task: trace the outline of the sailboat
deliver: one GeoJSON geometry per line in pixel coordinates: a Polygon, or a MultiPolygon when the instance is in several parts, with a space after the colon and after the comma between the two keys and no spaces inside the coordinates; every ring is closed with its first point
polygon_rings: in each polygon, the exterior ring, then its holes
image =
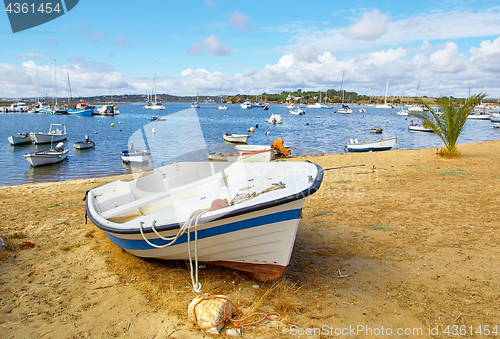
{"type": "Polygon", "coordinates": [[[322,106],[321,97],[321,91],[320,94],[319,101],[315,102],[317,103],[312,104],[308,104],[307,107],[310,108],[322,108],[323,104],[322,106]]]}
{"type": "Polygon", "coordinates": [[[425,110],[419,104],[418,106],[419,91],[420,83],[420,79],[418,84],[417,91],[417,104],[414,105],[409,107],[408,110],[410,112],[422,112],[425,110]]]}
{"type": "Polygon", "coordinates": [[[345,72],[345,68],[343,71],[343,73],[341,86],[342,96],[342,105],[341,107],[337,109],[337,113],[342,114],[350,114],[352,113],[352,109],[347,105],[344,104],[344,95],[343,84],[345,72]]]}
{"type": "MultiPolygon", "coordinates": [[[[69,115],[78,116],[92,116],[95,107],[93,106],[89,106],[88,104],[84,103],[78,103],[80,104],[76,105],[76,109],[72,109],[68,108],[67,110],[67,111],[69,115]]],[[[69,108],[70,103],[70,99],[72,99],[72,97],[70,81],[69,73],[67,74],[68,80],[69,95],[68,98],[68,106],[69,108]]]]}
{"type": "Polygon", "coordinates": [[[388,87],[389,81],[387,81],[386,92],[384,104],[380,105],[376,105],[376,108],[381,108],[385,109],[389,108],[393,108],[393,106],[388,104],[387,105],[387,101],[388,87]]]}
{"type": "Polygon", "coordinates": [[[398,112],[397,111],[397,115],[407,116],[409,115],[409,111],[405,109],[404,108],[404,101],[403,103],[404,97],[404,85],[403,87],[401,99],[400,108],[398,112]]]}
{"type": "Polygon", "coordinates": [[[156,73],[154,76],[153,86],[154,92],[154,103],[151,107],[152,110],[164,110],[165,108],[165,107],[161,102],[157,102],[156,84],[156,79],[155,81],[156,73]]]}
{"type": "Polygon", "coordinates": [[[56,67],[57,69],[56,61],[55,59],[55,70],[54,68],[55,74],[55,104],[53,108],[54,115],[55,114],[67,114],[67,107],[65,106],[59,106],[57,100],[57,74],[56,67]]]}
{"type": "Polygon", "coordinates": [[[191,107],[196,108],[200,108],[199,99],[199,93],[197,90],[197,100],[191,104],[191,107]]]}
{"type": "Polygon", "coordinates": [[[222,96],[222,83],[221,85],[220,100],[220,105],[218,107],[219,110],[227,110],[227,106],[223,105],[222,96]]]}
{"type": "Polygon", "coordinates": [[[147,100],[147,101],[144,106],[145,109],[151,109],[152,104],[151,100],[151,96],[149,90],[149,79],[148,77],[147,94],[146,92],[147,100]]]}
{"type": "Polygon", "coordinates": [[[321,106],[322,109],[332,109],[333,107],[332,105],[328,105],[326,102],[327,102],[327,93],[326,91],[325,97],[325,103],[322,103],[321,106]]]}

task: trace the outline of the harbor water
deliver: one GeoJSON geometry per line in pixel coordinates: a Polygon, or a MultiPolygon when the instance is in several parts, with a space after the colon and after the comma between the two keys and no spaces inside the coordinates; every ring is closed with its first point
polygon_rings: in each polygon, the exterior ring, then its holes
{"type": "MultiPolygon", "coordinates": [[[[98,177],[128,173],[180,161],[206,161],[208,152],[236,153],[233,145],[223,141],[223,135],[227,130],[233,134],[251,134],[247,144],[269,145],[277,138],[283,138],[285,145],[292,146],[292,155],[312,155],[320,153],[343,153],[348,139],[357,139],[361,142],[397,136],[396,149],[417,149],[443,146],[442,142],[435,133],[413,132],[407,130],[411,120],[417,121],[414,117],[397,116],[398,109],[380,109],[370,106],[353,106],[353,114],[336,114],[334,109],[305,108],[306,115],[291,115],[285,105],[269,105],[269,110],[265,111],[261,108],[243,109],[238,105],[226,105],[228,110],[218,110],[218,104],[201,104],[201,108],[194,109],[187,103],[168,103],[165,110],[154,111],[143,108],[143,104],[121,104],[119,108],[120,114],[115,116],[79,116],[23,113],[0,113],[2,145],[0,149],[0,164],[2,168],[1,185],[16,185],[28,183],[98,177]],[[69,151],[68,160],[47,166],[33,167],[24,159],[23,154],[50,148],[50,144],[37,145],[33,144],[11,146],[6,138],[17,133],[48,131],[51,123],[65,124],[69,136],[65,143],[69,151]],[[150,164],[138,167],[128,165],[122,162],[120,155],[132,143],[135,150],[146,149],[151,151],[150,164]],[[86,134],[96,145],[95,149],[75,150],[72,143],[84,140],[86,134]],[[264,121],[273,113],[282,115],[282,124],[273,126],[264,121]],[[369,129],[382,126],[383,134],[370,134],[369,129]],[[163,121],[149,122],[152,115],[159,117],[163,121]],[[250,127],[256,128],[254,133],[248,133],[250,127]],[[360,113],[359,108],[365,108],[366,112],[360,113]]],[[[468,120],[464,131],[458,143],[473,143],[500,139],[500,131],[492,127],[490,120],[468,120]]]]}

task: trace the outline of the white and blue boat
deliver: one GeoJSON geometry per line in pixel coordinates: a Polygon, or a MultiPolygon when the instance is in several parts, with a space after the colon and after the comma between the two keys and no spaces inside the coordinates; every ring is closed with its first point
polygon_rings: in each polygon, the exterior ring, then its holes
{"type": "Polygon", "coordinates": [[[397,141],[397,137],[393,137],[386,139],[381,139],[376,141],[370,142],[365,142],[361,143],[356,140],[358,139],[351,139],[347,144],[346,149],[351,152],[361,152],[378,151],[391,150],[397,141]]]}
{"type": "Polygon", "coordinates": [[[290,261],[304,200],[319,189],[323,176],[322,167],[311,163],[286,161],[253,163],[245,162],[186,162],[176,163],[155,169],[153,173],[130,182],[117,181],[88,191],[86,198],[86,210],[91,221],[105,232],[114,243],[135,256],[168,260],[191,260],[194,256],[194,261],[223,266],[247,272],[252,278],[261,281],[274,281],[282,275],[290,261]]]}

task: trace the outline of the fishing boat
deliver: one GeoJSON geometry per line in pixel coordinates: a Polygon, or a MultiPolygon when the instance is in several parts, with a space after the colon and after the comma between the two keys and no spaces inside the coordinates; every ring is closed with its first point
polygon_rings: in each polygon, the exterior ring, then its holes
{"type": "Polygon", "coordinates": [[[434,131],[430,128],[414,124],[416,125],[411,125],[407,128],[411,131],[426,132],[433,133],[434,131]]]}
{"type": "Polygon", "coordinates": [[[74,110],[72,109],[68,109],[67,112],[69,115],[78,116],[92,116],[94,112],[93,108],[86,108],[84,109],[78,109],[74,110]]]}
{"type": "Polygon", "coordinates": [[[404,116],[409,116],[410,112],[408,110],[404,109],[400,109],[397,113],[397,115],[404,116]]]}
{"type": "Polygon", "coordinates": [[[93,114],[95,115],[108,116],[112,116],[120,114],[117,108],[114,104],[105,104],[95,110],[93,114]]]}
{"type": "Polygon", "coordinates": [[[383,132],[383,128],[372,128],[368,131],[371,133],[376,133],[378,134],[383,132]]]}
{"type": "Polygon", "coordinates": [[[289,113],[292,115],[303,115],[305,114],[305,110],[303,110],[303,109],[299,107],[293,110],[289,110],[289,113]]]}
{"type": "Polygon", "coordinates": [[[496,122],[492,122],[492,127],[495,128],[500,128],[500,123],[496,122]]]}
{"type": "Polygon", "coordinates": [[[228,131],[223,135],[223,139],[228,142],[235,143],[246,143],[250,135],[236,134],[232,134],[228,131]]]}
{"type": "Polygon", "coordinates": [[[350,114],[352,113],[352,109],[347,105],[343,104],[340,108],[337,109],[337,113],[342,114],[350,114]]]}
{"type": "Polygon", "coordinates": [[[370,142],[365,142],[361,143],[356,140],[358,139],[350,139],[350,140],[346,147],[348,151],[355,152],[381,151],[389,150],[393,147],[397,140],[397,137],[394,137],[386,139],[381,139],[376,141],[370,142]]]}
{"type": "Polygon", "coordinates": [[[121,158],[123,162],[128,163],[141,163],[148,162],[151,155],[152,154],[148,151],[142,150],[136,151],[132,149],[133,150],[125,150],[121,152],[121,158]]]}
{"type": "Polygon", "coordinates": [[[95,142],[88,139],[90,138],[86,135],[84,141],[75,142],[73,145],[74,148],[79,150],[84,149],[94,148],[95,146],[95,142]]]}
{"type": "Polygon", "coordinates": [[[252,105],[250,101],[249,100],[245,100],[244,102],[240,104],[241,108],[246,109],[251,109],[252,107],[252,105]]]}
{"type": "Polygon", "coordinates": [[[33,166],[35,167],[39,166],[52,164],[57,163],[62,161],[68,157],[69,150],[64,148],[64,142],[59,142],[54,149],[48,149],[27,154],[23,155],[26,160],[33,166]]]}
{"type": "Polygon", "coordinates": [[[66,125],[62,124],[51,124],[48,132],[34,132],[30,133],[30,136],[33,140],[35,144],[48,143],[53,143],[61,141],[67,139],[66,125]]]}
{"type": "Polygon", "coordinates": [[[281,115],[279,114],[272,114],[269,118],[267,122],[271,124],[281,124],[282,122],[281,115]]]}
{"type": "Polygon", "coordinates": [[[9,141],[11,145],[18,145],[22,144],[31,143],[32,141],[31,137],[30,137],[29,133],[18,133],[17,135],[13,135],[8,137],[8,141],[9,141]]]}
{"type": "Polygon", "coordinates": [[[478,113],[474,113],[474,112],[467,116],[467,119],[478,120],[491,120],[491,115],[487,113],[482,112],[478,113]]]}
{"type": "Polygon", "coordinates": [[[116,181],[89,191],[86,196],[86,211],[91,221],[98,227],[105,231],[110,240],[127,252],[139,257],[167,260],[190,260],[193,275],[192,282],[196,291],[202,290],[198,281],[198,262],[222,266],[246,272],[254,279],[261,281],[273,281],[282,276],[290,261],[301,212],[305,198],[318,190],[323,179],[323,169],[318,165],[305,162],[277,162],[265,163],[231,162],[181,162],[158,168],[151,175],[142,177],[131,182],[116,181]]]}

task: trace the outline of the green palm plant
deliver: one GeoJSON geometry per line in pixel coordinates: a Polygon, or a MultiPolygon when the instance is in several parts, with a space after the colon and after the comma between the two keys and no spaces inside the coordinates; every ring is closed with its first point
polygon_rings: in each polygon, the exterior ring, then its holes
{"type": "Polygon", "coordinates": [[[467,118],[472,111],[474,107],[481,103],[481,101],[486,95],[481,93],[468,98],[463,105],[459,106],[452,102],[451,103],[447,97],[442,97],[438,99],[438,105],[441,109],[441,112],[436,112],[426,103],[420,101],[429,111],[417,112],[412,112],[410,115],[422,120],[425,127],[431,128],[442,140],[445,146],[445,149],[440,149],[439,154],[445,156],[449,156],[451,157],[460,155],[456,145],[458,138],[464,129],[467,118]]]}

